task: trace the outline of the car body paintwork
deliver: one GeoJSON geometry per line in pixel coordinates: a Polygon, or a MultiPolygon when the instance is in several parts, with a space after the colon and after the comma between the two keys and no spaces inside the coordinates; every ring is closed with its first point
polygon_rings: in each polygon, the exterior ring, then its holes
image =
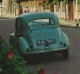
{"type": "Polygon", "coordinates": [[[41,53],[52,52],[57,51],[68,50],[66,49],[70,48],[70,42],[67,35],[63,32],[60,26],[59,20],[58,18],[54,13],[50,12],[36,12],[34,13],[29,13],[23,14],[19,16],[16,18],[15,27],[15,32],[11,34],[10,39],[9,38],[10,42],[10,43],[14,48],[18,49],[18,50],[20,54],[32,54],[41,53]],[[42,26],[32,27],[30,28],[28,25],[29,22],[35,19],[49,19],[49,18],[54,20],[55,24],[54,22],[54,25],[49,25],[51,24],[43,26],[42,24],[42,26]],[[39,45],[36,43],[39,41],[42,41],[46,43],[39,45]],[[47,43],[52,41],[50,41],[51,39],[55,40],[55,42],[49,43],[47,43]]]}

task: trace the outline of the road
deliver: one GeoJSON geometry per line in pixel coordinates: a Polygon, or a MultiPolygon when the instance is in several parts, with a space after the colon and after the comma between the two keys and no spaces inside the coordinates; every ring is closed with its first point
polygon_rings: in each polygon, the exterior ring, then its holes
{"type": "MultiPolygon", "coordinates": [[[[39,66],[43,68],[45,72],[45,74],[80,74],[80,29],[76,28],[62,27],[62,30],[67,34],[69,38],[71,43],[71,47],[69,51],[69,58],[68,60],[64,60],[59,53],[59,56],[57,53],[57,55],[55,54],[49,54],[41,55],[35,56],[37,55],[31,56],[29,57],[28,60],[26,67],[32,71],[33,72],[37,71],[36,70],[36,68],[35,70],[36,66],[39,66]]],[[[10,33],[14,31],[14,23],[15,21],[11,19],[12,20],[5,19],[7,20],[0,20],[0,35],[8,42],[9,37],[10,33]]]]}
{"type": "Polygon", "coordinates": [[[0,19],[0,34],[2,37],[3,38],[8,42],[9,41],[9,37],[12,32],[14,32],[14,26],[15,20],[13,19],[0,19]]]}

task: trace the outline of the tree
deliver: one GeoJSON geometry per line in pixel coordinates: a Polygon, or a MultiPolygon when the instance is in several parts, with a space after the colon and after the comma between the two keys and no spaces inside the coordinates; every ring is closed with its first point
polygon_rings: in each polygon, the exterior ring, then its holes
{"type": "Polygon", "coordinates": [[[50,11],[54,12],[53,11],[55,10],[53,10],[54,8],[53,4],[56,5],[58,5],[58,0],[48,0],[48,1],[50,5],[50,11]]]}
{"type": "Polygon", "coordinates": [[[55,5],[58,5],[58,0],[54,0],[52,3],[55,5]]]}

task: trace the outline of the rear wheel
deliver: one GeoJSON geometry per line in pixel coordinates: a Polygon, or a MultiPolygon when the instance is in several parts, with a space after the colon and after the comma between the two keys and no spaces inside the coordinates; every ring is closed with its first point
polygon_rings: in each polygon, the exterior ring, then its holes
{"type": "Polygon", "coordinates": [[[66,51],[65,49],[62,53],[62,57],[65,59],[68,59],[68,55],[69,57],[68,52],[68,48],[66,51]]]}

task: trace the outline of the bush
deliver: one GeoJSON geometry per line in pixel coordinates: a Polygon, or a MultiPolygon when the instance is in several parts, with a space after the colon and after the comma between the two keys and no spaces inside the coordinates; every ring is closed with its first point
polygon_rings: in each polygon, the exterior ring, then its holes
{"type": "Polygon", "coordinates": [[[29,74],[28,70],[25,70],[25,60],[20,56],[19,55],[16,50],[12,48],[9,44],[6,43],[6,41],[4,41],[1,37],[0,35],[0,74],[29,74]]]}

